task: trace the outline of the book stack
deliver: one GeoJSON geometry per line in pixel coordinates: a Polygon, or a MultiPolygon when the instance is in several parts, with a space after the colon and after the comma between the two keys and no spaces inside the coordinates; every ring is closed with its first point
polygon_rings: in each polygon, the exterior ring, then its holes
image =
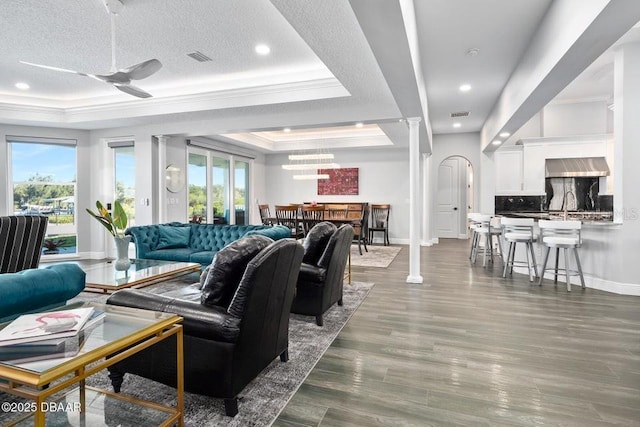
{"type": "Polygon", "coordinates": [[[103,311],[89,307],[66,310],[29,314],[18,317],[0,331],[0,363],[17,363],[73,356],[79,352],[81,345],[78,341],[69,339],[98,323],[106,315],[103,311]]]}

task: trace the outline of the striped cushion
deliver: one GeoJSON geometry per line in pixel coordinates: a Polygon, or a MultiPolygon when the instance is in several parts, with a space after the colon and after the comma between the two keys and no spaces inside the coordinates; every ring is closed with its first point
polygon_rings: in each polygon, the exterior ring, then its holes
{"type": "Polygon", "coordinates": [[[44,216],[10,216],[6,217],[0,217],[0,273],[12,273],[32,268],[37,268],[39,263],[48,221],[48,217],[44,216]]]}

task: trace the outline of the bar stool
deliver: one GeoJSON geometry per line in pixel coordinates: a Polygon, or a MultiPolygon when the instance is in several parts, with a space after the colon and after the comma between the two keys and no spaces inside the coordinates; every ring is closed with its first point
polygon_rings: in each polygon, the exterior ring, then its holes
{"type": "Polygon", "coordinates": [[[477,224],[477,225],[474,231],[476,236],[472,246],[472,264],[476,262],[478,250],[479,250],[480,242],[484,241],[483,254],[483,267],[486,267],[487,255],[488,253],[490,256],[490,262],[493,263],[493,239],[495,236],[498,240],[499,251],[502,257],[502,245],[499,237],[502,234],[500,222],[501,218],[490,215],[479,214],[473,217],[477,224]]]}
{"type": "Polygon", "coordinates": [[[470,261],[473,256],[474,249],[476,246],[476,239],[478,238],[478,234],[475,231],[480,225],[479,221],[477,221],[477,217],[482,214],[474,212],[467,213],[468,229],[471,234],[470,237],[471,243],[469,257],[470,261]]]}
{"type": "Polygon", "coordinates": [[[533,242],[537,241],[537,237],[534,233],[534,220],[531,218],[502,218],[503,234],[505,241],[509,243],[509,247],[506,260],[504,264],[503,278],[506,278],[507,271],[513,272],[513,268],[516,264],[524,266],[524,261],[516,261],[515,258],[516,247],[518,243],[525,243],[526,247],[526,263],[528,270],[530,281],[533,282],[532,270],[536,278],[538,276],[537,265],[533,248],[533,242]]]}
{"type": "Polygon", "coordinates": [[[541,231],[542,243],[547,247],[539,281],[539,285],[542,285],[551,248],[556,248],[555,261],[555,268],[548,268],[554,272],[554,283],[557,284],[558,274],[558,270],[564,271],[566,277],[567,291],[571,292],[570,276],[579,275],[583,290],[585,288],[585,284],[580,261],[577,249],[581,246],[582,242],[581,237],[581,221],[561,221],[539,220],[539,226],[541,231]],[[573,249],[576,262],[577,270],[571,270],[569,262],[568,249],[573,249]],[[559,253],[560,249],[564,249],[564,269],[558,268],[559,260],[559,253]]]}

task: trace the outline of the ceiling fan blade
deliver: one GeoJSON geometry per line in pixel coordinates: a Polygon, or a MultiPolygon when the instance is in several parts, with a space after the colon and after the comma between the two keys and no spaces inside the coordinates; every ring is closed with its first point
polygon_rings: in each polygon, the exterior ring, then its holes
{"type": "Polygon", "coordinates": [[[159,60],[155,59],[151,59],[138,64],[137,64],[125,69],[118,71],[127,75],[128,75],[129,79],[134,80],[138,80],[146,78],[152,75],[158,71],[162,68],[162,64],[159,60]]]}
{"type": "Polygon", "coordinates": [[[149,98],[153,96],[147,92],[143,91],[143,90],[131,85],[117,84],[112,85],[117,88],[119,90],[128,94],[141,98],[149,98]]]}
{"type": "Polygon", "coordinates": [[[95,76],[91,75],[72,70],[56,67],[45,65],[27,62],[25,61],[18,61],[21,63],[27,65],[45,69],[62,72],[75,74],[83,76],[93,77],[95,76]]]}

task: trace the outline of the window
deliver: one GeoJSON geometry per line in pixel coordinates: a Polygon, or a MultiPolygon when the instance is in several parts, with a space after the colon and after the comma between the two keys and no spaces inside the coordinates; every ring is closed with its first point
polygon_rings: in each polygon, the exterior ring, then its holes
{"type": "Polygon", "coordinates": [[[242,161],[235,161],[234,166],[235,173],[234,182],[235,189],[234,194],[234,200],[236,224],[242,224],[249,225],[249,198],[247,192],[249,185],[249,163],[242,161]]]}
{"type": "Polygon", "coordinates": [[[189,191],[188,216],[189,220],[223,224],[249,224],[249,173],[251,164],[249,160],[236,160],[237,156],[224,154],[216,152],[192,147],[188,153],[188,170],[187,174],[189,191]]]}
{"type": "Polygon", "coordinates": [[[11,160],[11,172],[14,215],[47,215],[49,220],[43,251],[44,255],[77,253],[76,200],[76,177],[77,165],[75,141],[42,143],[19,138],[19,141],[10,140],[9,149],[11,160]]]}
{"type": "Polygon", "coordinates": [[[211,198],[213,206],[213,213],[214,223],[229,224],[230,222],[230,190],[230,177],[229,173],[230,167],[230,160],[217,157],[212,157],[212,175],[211,198]]]}
{"type": "Polygon", "coordinates": [[[208,222],[207,210],[207,156],[202,154],[192,153],[188,153],[188,169],[187,173],[188,177],[188,219],[197,222],[208,222]]]}
{"type": "Polygon", "coordinates": [[[126,146],[121,146],[113,147],[114,153],[114,179],[115,177],[114,187],[115,191],[114,200],[118,200],[122,205],[127,215],[128,222],[128,226],[135,225],[135,156],[133,144],[126,146]]]}

